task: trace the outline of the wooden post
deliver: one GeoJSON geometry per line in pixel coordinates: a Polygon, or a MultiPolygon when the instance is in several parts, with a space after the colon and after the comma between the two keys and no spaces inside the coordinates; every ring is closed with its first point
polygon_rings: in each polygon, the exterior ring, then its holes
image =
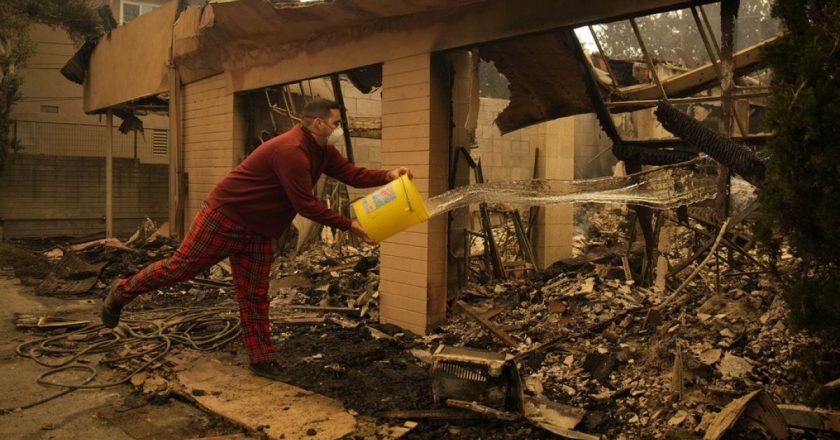
{"type": "Polygon", "coordinates": [[[107,142],[105,187],[106,185],[105,218],[105,230],[107,239],[113,237],[113,118],[112,111],[108,109],[106,116],[107,142]]]}
{"type": "MultiPolygon", "coordinates": [[[[729,139],[733,134],[733,112],[734,64],[733,57],[735,28],[740,0],[722,0],[721,5],[721,53],[720,65],[721,75],[721,108],[719,122],[719,130],[729,139]]],[[[728,217],[728,203],[730,171],[728,167],[720,164],[720,176],[717,183],[718,189],[718,196],[716,201],[718,216],[722,218],[728,217]]]]}
{"type": "MultiPolygon", "coordinates": [[[[333,74],[330,76],[333,89],[335,100],[340,106],[340,110],[341,124],[343,129],[344,135],[345,149],[347,160],[352,163],[355,163],[354,154],[352,146],[351,135],[346,108],[345,109],[343,94],[341,87],[340,79],[338,74],[333,74]]],[[[303,89],[301,85],[301,92],[303,89]]]]}
{"type": "Polygon", "coordinates": [[[185,205],[183,186],[182,121],[181,88],[181,83],[177,68],[170,67],[169,75],[170,81],[169,117],[169,134],[168,138],[169,158],[169,199],[168,219],[170,226],[170,234],[173,238],[182,239],[184,234],[184,224],[183,220],[185,205]]]}

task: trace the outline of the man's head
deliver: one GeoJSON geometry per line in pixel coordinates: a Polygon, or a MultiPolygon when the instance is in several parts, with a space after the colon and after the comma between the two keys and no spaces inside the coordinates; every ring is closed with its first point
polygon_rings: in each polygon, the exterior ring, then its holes
{"type": "MultiPolygon", "coordinates": [[[[324,99],[316,98],[305,105],[301,118],[303,126],[317,137],[320,144],[322,139],[327,143],[326,141],[341,125],[340,105],[333,101],[324,99]]],[[[336,143],[331,138],[329,143],[336,143]]]]}

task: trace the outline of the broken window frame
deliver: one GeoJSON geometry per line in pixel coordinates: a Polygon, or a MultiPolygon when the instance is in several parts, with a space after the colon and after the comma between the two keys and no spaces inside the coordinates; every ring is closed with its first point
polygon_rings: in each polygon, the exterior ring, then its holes
{"type": "Polygon", "coordinates": [[[120,4],[120,23],[125,24],[151,11],[160,6],[159,4],[150,3],[139,1],[127,0],[123,0],[120,4]],[[138,9],[137,15],[126,21],[125,16],[125,6],[136,6],[138,9]]]}
{"type": "Polygon", "coordinates": [[[275,135],[283,132],[279,129],[276,117],[287,118],[291,125],[301,122],[299,111],[302,111],[303,105],[310,100],[318,97],[313,93],[312,80],[329,79],[331,83],[332,98],[326,97],[340,103],[341,123],[344,135],[344,152],[347,158],[351,163],[355,163],[351,138],[354,132],[347,114],[341,89],[340,80],[342,75],[355,87],[363,93],[373,93],[381,88],[381,75],[382,64],[372,64],[343,71],[310,77],[253,90],[240,92],[240,94],[247,94],[262,90],[268,109],[268,113],[275,135]],[[378,81],[369,74],[356,77],[358,73],[378,69],[378,81]],[[295,94],[301,97],[303,101],[298,109],[295,103],[295,94]],[[276,100],[272,101],[272,90],[277,95],[276,100]]]}
{"type": "MultiPolygon", "coordinates": [[[[577,29],[588,29],[598,53],[604,63],[611,81],[608,85],[599,80],[595,65],[586,53],[584,42],[579,35],[575,34],[589,78],[596,93],[592,93],[596,110],[607,134],[614,140],[627,144],[639,143],[643,144],[658,143],[681,143],[678,137],[664,138],[626,138],[621,135],[613,119],[613,115],[656,106],[660,100],[673,104],[706,102],[722,104],[723,94],[704,96],[669,97],[663,84],[655,68],[655,64],[645,44],[643,32],[636,23],[637,18],[650,16],[652,14],[640,14],[620,20],[628,22],[632,28],[643,55],[643,59],[652,76],[652,82],[658,92],[656,99],[622,99],[622,92],[638,89],[638,85],[620,86],[611,67],[602,44],[595,31],[594,26],[607,24],[612,22],[597,22],[587,24],[577,29]],[[608,92],[606,96],[598,91],[604,89],[608,92]]],[[[724,79],[721,64],[721,50],[702,4],[696,4],[685,8],[691,11],[694,22],[709,61],[688,71],[699,71],[711,65],[718,81],[702,89],[699,93],[711,91],[724,79]]],[[[730,100],[733,107],[740,101],[769,97],[771,92],[767,87],[734,87],[730,100]]],[[[731,138],[747,141],[762,141],[772,135],[768,133],[751,134],[749,130],[749,115],[744,122],[735,111],[732,118],[738,134],[733,132],[731,138]]],[[[776,37],[772,37],[741,51],[754,50],[776,37]]],[[[735,73],[733,80],[747,75],[735,73]]]]}

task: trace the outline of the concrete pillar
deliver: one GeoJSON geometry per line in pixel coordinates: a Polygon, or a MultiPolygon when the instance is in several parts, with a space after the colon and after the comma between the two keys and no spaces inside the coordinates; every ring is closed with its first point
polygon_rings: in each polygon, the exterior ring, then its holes
{"type": "MultiPolygon", "coordinates": [[[[425,198],[447,190],[448,159],[449,95],[444,64],[430,54],[426,53],[387,61],[383,65],[382,112],[382,167],[387,169],[402,165],[411,167],[416,185],[425,198]]],[[[447,257],[446,216],[442,215],[395,235],[380,245],[380,321],[397,325],[416,334],[426,335],[431,327],[444,321],[446,309],[446,263],[447,257]]]]}
{"type": "MultiPolygon", "coordinates": [[[[575,122],[573,117],[567,117],[539,124],[531,128],[530,138],[532,146],[539,147],[538,174],[539,178],[554,180],[574,180],[575,130],[575,122]]],[[[573,225],[573,209],[571,204],[555,204],[540,208],[536,228],[535,251],[538,267],[544,268],[561,259],[570,257],[572,252],[573,225]]]]}
{"type": "Polygon", "coordinates": [[[185,195],[184,222],[187,230],[207,195],[217,182],[226,175],[242,156],[235,113],[234,96],[228,89],[223,75],[217,75],[185,85],[182,90],[183,118],[183,169],[188,180],[188,189],[185,195]]]}

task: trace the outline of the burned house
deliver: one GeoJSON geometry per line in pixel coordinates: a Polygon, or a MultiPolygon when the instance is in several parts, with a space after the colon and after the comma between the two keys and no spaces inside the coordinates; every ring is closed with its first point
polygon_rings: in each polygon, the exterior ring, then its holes
{"type": "MultiPolygon", "coordinates": [[[[371,247],[339,240],[303,247],[310,240],[333,235],[300,218],[277,246],[299,254],[276,260],[272,273],[271,335],[282,351],[283,381],[271,382],[248,373],[233,342],[239,337],[229,268],[222,262],[189,283],[162,289],[135,305],[132,332],[105,361],[149,401],[178,395],[259,435],[275,438],[578,438],[720,438],[754,429],[776,439],[836,431],[836,413],[794,405],[817,392],[836,391],[836,344],[790,329],[775,274],[741,225],[756,206],[754,197],[737,200],[736,193],[755,191],[764,170],[758,153],[768,136],[761,119],[771,88],[760,54],[779,29],[763,1],[723,2],[687,1],[594,2],[471,0],[457,2],[348,0],[326,2],[236,1],[166,3],[89,44],[73,61],[85,83],[85,110],[110,118],[140,111],[166,112],[169,117],[169,222],[175,239],[182,236],[210,188],[263,141],[294,125],[306,100],[322,96],[344,103],[344,155],[369,168],[412,167],[419,192],[429,202],[461,192],[479,196],[371,247]],[[512,206],[492,191],[518,189],[525,206],[512,206]],[[558,201],[605,203],[598,209],[558,201]],[[582,235],[598,228],[598,239],[582,235]]],[[[170,252],[178,244],[143,226],[126,244],[107,240],[46,252],[63,259],[38,289],[43,295],[64,295],[72,283],[83,294],[170,252]]],[[[97,325],[22,343],[17,352],[36,360],[108,342],[113,334],[97,325]]],[[[365,194],[325,178],[316,191],[333,209],[347,212],[348,203],[365,194]]],[[[34,332],[79,323],[20,316],[19,327],[34,332]]],[[[86,373],[94,368],[78,362],[70,367],[86,373]]],[[[93,387],[111,385],[101,377],[93,387]]]]}
{"type": "MultiPolygon", "coordinates": [[[[596,65],[585,56],[573,29],[590,24],[615,22],[659,12],[694,7],[704,2],[652,1],[639,3],[607,2],[562,5],[542,1],[389,2],[385,3],[360,1],[301,3],[244,0],[185,6],[173,1],[102,38],[90,54],[85,77],[85,110],[97,113],[165,104],[170,118],[170,221],[175,231],[184,231],[211,186],[245,155],[263,132],[279,131],[278,120],[289,120],[306,95],[329,94],[330,83],[316,79],[340,73],[362,91],[377,90],[378,130],[377,161],[363,160],[382,167],[411,166],[422,195],[432,196],[469,181],[469,166],[454,167],[458,149],[473,147],[486,130],[479,128],[479,59],[491,62],[510,82],[510,102],[494,121],[501,133],[522,132],[529,142],[516,151],[504,145],[481,159],[485,166],[496,156],[496,165],[536,161],[536,177],[569,180],[575,177],[574,133],[591,138],[596,124],[576,132],[574,120],[557,118],[595,112],[617,152],[666,134],[650,132],[655,123],[649,105],[656,99],[686,96],[714,85],[720,67],[716,61],[696,62],[697,67],[661,79],[647,50],[631,70],[637,83],[623,87],[624,78],[612,75],[616,63],[596,65]],[[647,105],[647,109],[618,114],[618,124],[607,112],[620,106],[621,111],[647,105]]],[[[447,289],[455,285],[454,274],[467,218],[439,216],[381,243],[381,319],[422,335],[446,318],[447,289]]],[[[570,254],[573,222],[570,205],[550,206],[535,215],[533,264],[542,267],[570,254]]],[[[734,55],[735,70],[748,70],[757,63],[757,48],[745,48],[734,55]]],[[[715,98],[694,97],[689,102],[711,101],[715,98]]]]}

